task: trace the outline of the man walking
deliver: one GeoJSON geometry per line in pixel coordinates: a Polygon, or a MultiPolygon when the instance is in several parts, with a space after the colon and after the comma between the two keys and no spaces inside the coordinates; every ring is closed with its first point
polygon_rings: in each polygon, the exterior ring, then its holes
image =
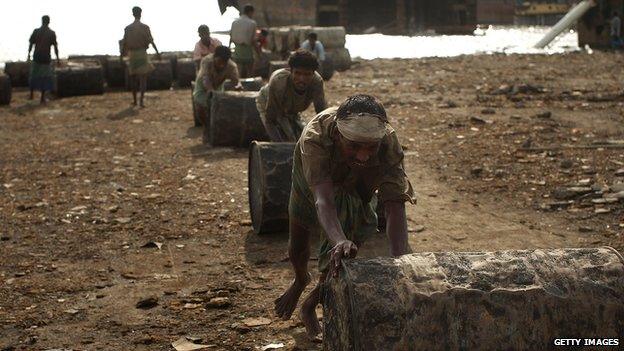
{"type": "Polygon", "coordinates": [[[235,49],[232,58],[237,64],[239,68],[239,72],[242,78],[247,78],[251,77],[253,73],[254,55],[254,49],[259,54],[259,49],[255,43],[256,37],[256,30],[257,26],[256,22],[252,19],[255,11],[253,5],[245,5],[243,9],[243,14],[232,23],[230,34],[230,44],[235,43],[235,49]]]}
{"type": "Polygon", "coordinates": [[[51,47],[54,46],[54,48],[57,64],[59,64],[59,59],[58,46],[55,32],[49,28],[50,17],[45,14],[42,18],[42,23],[41,27],[34,30],[29,40],[28,56],[27,61],[31,61],[31,52],[34,45],[34,52],[30,68],[30,75],[29,79],[30,91],[30,99],[34,99],[34,90],[39,90],[41,94],[40,102],[43,106],[46,102],[45,95],[45,91],[51,91],[53,87],[54,70],[51,64],[51,47]]]}
{"type": "Polygon", "coordinates": [[[135,19],[133,23],[127,26],[124,31],[121,48],[121,60],[126,54],[129,56],[128,69],[133,97],[133,105],[137,106],[137,90],[140,90],[140,106],[144,108],[144,95],[146,90],[148,74],[153,71],[154,67],[150,62],[147,52],[148,47],[151,44],[159,58],[160,55],[152,37],[150,29],[148,25],[141,23],[142,8],[138,7],[133,7],[132,12],[135,19]]]}

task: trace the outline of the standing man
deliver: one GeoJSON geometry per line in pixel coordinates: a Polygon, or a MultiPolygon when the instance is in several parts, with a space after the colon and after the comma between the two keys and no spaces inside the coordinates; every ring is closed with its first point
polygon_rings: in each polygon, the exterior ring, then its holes
{"type": "Polygon", "coordinates": [[[196,44],[193,53],[193,61],[195,62],[196,72],[197,74],[200,67],[200,63],[202,59],[206,56],[210,54],[214,54],[216,48],[222,45],[221,41],[215,38],[211,38],[209,27],[206,25],[199,25],[198,32],[200,39],[196,44]]]}
{"type": "Polygon", "coordinates": [[[258,55],[260,53],[259,50],[255,42],[256,38],[256,30],[257,26],[256,22],[252,19],[254,14],[254,7],[248,4],[243,7],[243,14],[232,23],[230,34],[230,44],[235,43],[235,49],[232,58],[237,63],[242,78],[247,78],[252,77],[254,60],[254,49],[258,55]]]}
{"type": "Polygon", "coordinates": [[[296,142],[299,138],[303,129],[304,125],[300,118],[299,113],[307,109],[313,102],[317,114],[327,108],[324,92],[324,85],[323,80],[317,72],[318,62],[315,56],[307,50],[299,49],[291,55],[288,61],[289,68],[281,69],[274,72],[271,77],[268,84],[261,89],[256,101],[256,105],[263,123],[271,140],[275,142],[296,142]]]}
{"type": "Polygon", "coordinates": [[[203,143],[209,143],[209,112],[211,95],[210,92],[215,91],[223,91],[223,84],[227,78],[232,81],[236,89],[240,88],[238,68],[236,64],[231,59],[231,52],[229,48],[224,46],[218,46],[215,50],[214,54],[206,56],[201,60],[200,69],[196,79],[195,89],[193,93],[193,101],[197,110],[202,118],[203,130],[203,143]]]}
{"type": "Polygon", "coordinates": [[[611,45],[613,49],[616,49],[621,47],[622,46],[621,35],[621,20],[617,12],[614,12],[612,18],[610,22],[610,27],[611,45]]]}
{"type": "Polygon", "coordinates": [[[320,233],[318,263],[321,274],[318,285],[311,291],[302,304],[300,316],[310,338],[321,332],[315,311],[319,301],[320,285],[329,273],[336,276],[342,259],[355,257],[362,242],[377,231],[377,217],[375,213],[377,198],[384,205],[391,255],[398,256],[412,252],[408,243],[405,202],[414,203],[414,193],[403,166],[403,151],[395,132],[388,122],[385,109],[375,98],[367,95],[356,95],[348,98],[337,108],[330,108],[320,113],[308,123],[295,147],[293,165],[292,183],[289,205],[289,256],[296,277],[291,285],[275,302],[276,315],[285,320],[289,319],[295,309],[300,296],[311,279],[307,266],[310,255],[310,237],[312,233],[320,233]]]}
{"type": "Polygon", "coordinates": [[[39,90],[41,94],[40,104],[44,105],[46,103],[45,92],[53,90],[53,84],[54,70],[51,64],[51,46],[54,46],[54,50],[58,66],[59,60],[58,46],[55,32],[49,28],[50,18],[46,14],[42,18],[42,23],[41,27],[34,30],[29,40],[29,45],[27,61],[31,61],[31,53],[33,46],[35,48],[30,68],[29,87],[30,85],[30,99],[34,99],[34,89],[39,90]]]}
{"type": "Polygon", "coordinates": [[[146,89],[148,74],[152,72],[154,68],[150,62],[147,52],[150,43],[160,59],[160,54],[153,40],[149,26],[140,22],[142,11],[141,7],[132,7],[132,13],[135,19],[133,23],[127,26],[124,31],[124,36],[122,40],[120,60],[127,54],[129,55],[128,69],[133,97],[133,105],[137,106],[137,90],[140,90],[140,106],[144,108],[144,96],[146,89]]]}

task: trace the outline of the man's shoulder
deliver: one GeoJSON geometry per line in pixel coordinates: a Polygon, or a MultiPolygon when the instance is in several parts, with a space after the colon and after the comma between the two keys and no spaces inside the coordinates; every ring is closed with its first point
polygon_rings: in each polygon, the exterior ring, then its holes
{"type": "Polygon", "coordinates": [[[290,70],[287,68],[281,68],[283,69],[276,70],[271,76],[269,81],[269,85],[274,86],[282,86],[282,84],[285,88],[285,85],[290,75],[290,70]]]}

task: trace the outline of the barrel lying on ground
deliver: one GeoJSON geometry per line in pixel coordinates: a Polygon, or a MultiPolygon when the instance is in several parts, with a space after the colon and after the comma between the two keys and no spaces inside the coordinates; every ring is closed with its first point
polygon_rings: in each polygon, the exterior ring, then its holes
{"type": "Polygon", "coordinates": [[[331,59],[334,69],[338,71],[344,71],[350,69],[352,61],[349,50],[345,48],[339,48],[335,49],[331,49],[326,51],[326,56],[331,59]]]}
{"type": "MultiPolygon", "coordinates": [[[[154,60],[150,62],[154,66],[154,70],[148,75],[147,80],[147,90],[166,90],[170,89],[173,81],[173,74],[171,61],[167,59],[160,60],[154,60]]],[[[129,85],[131,84],[128,69],[125,73],[126,77],[125,82],[128,89],[133,88],[129,85]]]]}
{"type": "Polygon", "coordinates": [[[25,87],[29,86],[30,62],[17,61],[15,62],[6,62],[4,72],[10,77],[11,81],[11,85],[14,87],[25,87]]]}
{"type": "Polygon", "coordinates": [[[248,178],[250,213],[255,234],[262,234],[276,232],[287,232],[289,219],[288,214],[288,207],[291,185],[294,143],[253,142],[250,148],[248,174],[248,178]]]}
{"type": "Polygon", "coordinates": [[[121,88],[125,87],[126,83],[125,79],[126,63],[118,57],[109,57],[106,64],[105,69],[105,78],[108,88],[121,88]]]}
{"type": "Polygon", "coordinates": [[[524,350],[551,349],[555,339],[569,337],[598,338],[619,338],[624,328],[624,258],[612,248],[589,248],[509,251],[486,253],[419,253],[396,258],[383,258],[347,261],[338,278],[333,278],[327,283],[324,296],[324,350],[332,350],[524,350]]]}
{"type": "Polygon", "coordinates": [[[212,92],[210,111],[210,143],[214,146],[221,146],[244,147],[248,146],[253,140],[264,141],[269,140],[264,127],[261,121],[255,102],[258,92],[212,92]]]}
{"type": "Polygon", "coordinates": [[[0,105],[9,105],[11,100],[12,94],[11,80],[9,76],[4,74],[0,73],[0,105]]]}
{"type": "Polygon", "coordinates": [[[195,63],[192,58],[178,58],[176,61],[176,77],[177,87],[182,88],[186,88],[191,86],[191,82],[194,81],[196,76],[195,63]]]}
{"type": "MultiPolygon", "coordinates": [[[[250,78],[240,79],[239,81],[244,91],[259,91],[264,84],[264,82],[261,77],[256,77],[254,78],[250,78]]],[[[224,90],[229,91],[233,91],[235,86],[232,81],[228,80],[224,82],[224,90]]]]}
{"type": "Polygon", "coordinates": [[[65,66],[56,69],[56,96],[63,97],[104,94],[104,76],[102,68],[99,62],[93,62],[70,62],[65,66]]]}

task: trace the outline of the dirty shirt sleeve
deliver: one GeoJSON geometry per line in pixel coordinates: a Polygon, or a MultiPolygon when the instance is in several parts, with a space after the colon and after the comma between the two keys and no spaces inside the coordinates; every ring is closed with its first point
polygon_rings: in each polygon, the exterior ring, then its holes
{"type": "Polygon", "coordinates": [[[382,159],[384,160],[383,166],[384,172],[381,177],[379,185],[379,200],[383,203],[390,201],[395,201],[415,203],[416,201],[413,189],[404,169],[404,153],[395,131],[388,127],[388,134],[384,141],[388,143],[385,149],[385,154],[382,159]]]}
{"type": "Polygon", "coordinates": [[[315,82],[315,86],[313,100],[314,107],[317,114],[327,109],[327,105],[324,92],[324,83],[322,78],[317,72],[315,82]]]}
{"type": "Polygon", "coordinates": [[[320,121],[317,119],[310,122],[305,128],[299,141],[301,150],[302,166],[304,176],[309,186],[314,186],[323,183],[331,181],[330,162],[330,154],[331,142],[328,135],[323,135],[320,121]]]}

